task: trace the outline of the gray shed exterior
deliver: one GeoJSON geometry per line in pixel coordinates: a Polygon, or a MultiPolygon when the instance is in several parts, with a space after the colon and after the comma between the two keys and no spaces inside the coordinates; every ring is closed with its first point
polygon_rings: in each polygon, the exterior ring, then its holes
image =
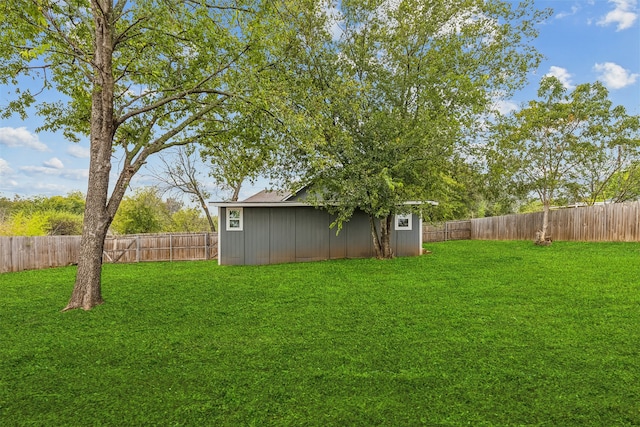
{"type": "MultiPolygon", "coordinates": [[[[276,203],[262,202],[250,202],[252,196],[248,201],[236,203],[215,203],[219,208],[219,224],[218,263],[222,265],[252,265],[311,261],[346,258],[363,258],[375,256],[370,229],[369,216],[358,210],[349,221],[343,224],[342,230],[336,236],[336,229],[329,226],[336,218],[325,211],[297,201],[291,202],[284,201],[276,203]],[[242,209],[242,229],[230,229],[227,219],[227,209],[242,209]]],[[[422,253],[421,217],[412,213],[411,230],[397,230],[392,227],[391,244],[396,256],[416,256],[422,253]]]]}

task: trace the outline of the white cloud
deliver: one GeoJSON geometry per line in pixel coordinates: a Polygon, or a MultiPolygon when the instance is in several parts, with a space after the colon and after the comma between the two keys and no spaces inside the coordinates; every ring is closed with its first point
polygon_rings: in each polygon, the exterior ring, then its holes
{"type": "Polygon", "coordinates": [[[0,191],[12,192],[16,192],[16,190],[20,190],[20,183],[14,179],[3,179],[0,183],[0,191]]]}
{"type": "Polygon", "coordinates": [[[40,151],[50,151],[44,143],[40,142],[38,136],[30,132],[24,127],[15,128],[9,127],[2,127],[0,130],[0,143],[9,147],[25,147],[40,151]]]}
{"type": "Polygon", "coordinates": [[[55,194],[63,194],[67,193],[72,190],[67,186],[62,184],[45,182],[37,182],[29,189],[36,193],[55,194]]]}
{"type": "Polygon", "coordinates": [[[61,176],[68,179],[80,181],[84,182],[88,179],[89,173],[89,169],[73,169],[69,170],[64,170],[61,176]]]}
{"type": "Polygon", "coordinates": [[[631,74],[628,70],[617,64],[610,62],[606,62],[604,63],[596,63],[594,67],[595,71],[599,72],[598,79],[602,81],[609,89],[619,89],[633,84],[640,75],[638,74],[631,74]]]}
{"type": "Polygon", "coordinates": [[[1,158],[0,159],[0,175],[7,175],[12,173],[13,171],[8,162],[5,160],[1,158]]]}
{"type": "Polygon", "coordinates": [[[78,158],[89,158],[90,156],[90,152],[88,148],[75,144],[72,144],[74,145],[70,145],[67,149],[66,152],[73,157],[78,158]]]}
{"type": "Polygon", "coordinates": [[[73,180],[84,181],[88,176],[88,169],[60,169],[51,167],[41,166],[24,166],[19,168],[19,170],[29,176],[36,176],[40,175],[60,177],[69,179],[73,180]]]}
{"type": "Polygon", "coordinates": [[[43,162],[44,166],[51,168],[58,169],[63,169],[64,165],[61,160],[56,157],[55,157],[43,162]]]}
{"type": "Polygon", "coordinates": [[[514,111],[520,110],[518,104],[512,101],[506,100],[496,100],[493,105],[494,109],[498,111],[501,115],[506,115],[514,111]]]}
{"type": "Polygon", "coordinates": [[[60,176],[61,172],[60,170],[44,166],[22,166],[18,169],[29,176],[42,174],[52,176],[60,176]]]}
{"type": "Polygon", "coordinates": [[[551,66],[549,72],[544,76],[552,76],[558,78],[565,88],[570,89],[574,87],[571,81],[572,75],[564,68],[555,66],[551,66]]]}
{"type": "Polygon", "coordinates": [[[635,10],[637,4],[637,0],[609,0],[609,3],[615,3],[615,8],[608,13],[596,23],[601,26],[606,26],[610,24],[617,24],[617,32],[632,27],[638,16],[635,10]]]}
{"type": "Polygon", "coordinates": [[[574,6],[571,7],[571,11],[569,12],[559,12],[555,17],[555,19],[561,19],[565,18],[569,16],[575,15],[580,9],[579,7],[574,5],[574,6]]]}
{"type": "Polygon", "coordinates": [[[26,178],[22,175],[19,180],[15,179],[5,180],[0,181],[0,191],[11,193],[25,197],[37,195],[55,195],[66,194],[71,191],[75,191],[79,189],[79,187],[76,183],[66,184],[63,182],[57,182],[53,180],[43,180],[35,178],[26,178]]]}

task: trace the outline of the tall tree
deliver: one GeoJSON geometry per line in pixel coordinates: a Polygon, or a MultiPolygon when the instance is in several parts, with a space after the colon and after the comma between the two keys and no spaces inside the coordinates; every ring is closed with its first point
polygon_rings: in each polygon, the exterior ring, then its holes
{"type": "Polygon", "coordinates": [[[269,115],[265,115],[263,110],[244,111],[244,114],[228,118],[229,122],[233,123],[232,130],[214,139],[202,140],[200,154],[203,161],[209,167],[209,176],[213,179],[217,186],[231,194],[228,200],[237,201],[243,184],[247,182],[254,183],[259,176],[269,176],[274,167],[278,151],[283,149],[283,145],[290,145],[291,141],[284,144],[277,144],[279,136],[274,134],[270,125],[274,118],[269,115]]]}
{"type": "Polygon", "coordinates": [[[627,166],[614,172],[603,190],[603,198],[612,202],[617,203],[636,200],[640,200],[640,161],[633,161],[627,166]]]}
{"type": "Polygon", "coordinates": [[[157,180],[164,191],[178,191],[191,197],[192,202],[198,203],[209,223],[211,231],[216,231],[213,219],[208,209],[207,200],[211,195],[204,185],[204,170],[219,189],[230,194],[228,200],[237,201],[242,187],[245,182],[253,183],[261,176],[273,175],[274,181],[280,181],[278,174],[273,172],[278,156],[277,152],[287,145],[291,146],[291,141],[284,143],[278,142],[286,132],[278,131],[281,135],[275,134],[272,123],[282,121],[270,109],[248,104],[241,114],[235,110],[224,120],[225,132],[220,132],[220,122],[204,123],[202,134],[196,145],[178,147],[171,157],[160,156],[162,165],[159,170],[152,169],[152,176],[157,180]],[[197,158],[198,151],[201,161],[197,158]]]}
{"type": "Polygon", "coordinates": [[[591,155],[587,156],[576,167],[579,179],[570,184],[570,192],[575,200],[590,205],[604,201],[621,202],[636,197],[640,188],[640,116],[628,115],[624,106],[614,106],[608,98],[608,90],[598,82],[591,85],[588,98],[583,100],[590,104],[589,132],[584,136],[591,141],[591,155]]]}
{"type": "Polygon", "coordinates": [[[175,151],[172,157],[160,156],[161,164],[160,170],[152,169],[152,175],[160,184],[161,189],[165,192],[177,191],[189,196],[192,202],[198,203],[206,218],[211,232],[216,232],[216,227],[208,207],[207,199],[211,197],[211,193],[206,188],[203,182],[202,171],[197,162],[197,158],[195,152],[195,147],[191,146],[181,146],[175,151]]]}
{"type": "Polygon", "coordinates": [[[498,95],[507,95],[524,83],[527,71],[538,64],[539,55],[528,43],[536,35],[535,24],[544,18],[546,13],[536,11],[529,0],[513,7],[512,2],[496,0],[461,0],[442,2],[419,0],[394,1],[343,1],[334,9],[326,10],[327,24],[324,33],[300,33],[302,48],[322,52],[310,57],[310,61],[297,67],[298,72],[308,77],[309,85],[301,88],[307,91],[308,109],[319,111],[318,125],[321,137],[305,148],[309,167],[305,180],[311,183],[310,199],[337,215],[337,224],[348,220],[356,209],[362,209],[370,218],[372,240],[378,257],[391,258],[390,233],[393,215],[410,209],[403,202],[411,200],[425,201],[436,198],[448,187],[448,180],[465,134],[498,95]]]}
{"type": "Polygon", "coordinates": [[[90,161],[81,250],[74,289],[66,309],[88,309],[103,302],[101,287],[102,254],[105,236],[131,179],[151,155],[170,147],[186,144],[199,139],[203,123],[220,123],[215,132],[224,132],[223,119],[250,102],[262,106],[268,106],[267,99],[275,98],[280,91],[273,89],[281,76],[272,72],[272,64],[282,53],[282,41],[295,37],[294,24],[283,19],[279,9],[295,9],[296,3],[253,0],[138,0],[134,1],[120,0],[9,0],[0,2],[0,84],[15,86],[15,97],[1,114],[27,114],[29,107],[35,104],[38,112],[45,120],[44,129],[63,130],[69,138],[90,135],[90,161]],[[58,91],[60,101],[49,102],[37,100],[38,92],[51,89],[58,91]],[[31,78],[43,86],[39,89],[24,89],[24,82],[31,78]],[[120,167],[112,183],[113,165],[120,167]]]}
{"type": "Polygon", "coordinates": [[[622,108],[612,108],[606,88],[600,82],[578,85],[571,93],[556,77],[546,77],[541,80],[537,100],[530,101],[526,108],[499,119],[489,146],[489,159],[491,168],[499,175],[507,177],[510,182],[535,193],[543,207],[543,221],[535,239],[538,244],[547,244],[551,237],[548,233],[548,215],[551,204],[561,194],[582,194],[585,200],[592,203],[601,195],[609,182],[622,165],[629,165],[628,158],[638,156],[638,117],[628,117],[622,108]],[[628,156],[618,166],[616,154],[622,151],[628,156]]]}

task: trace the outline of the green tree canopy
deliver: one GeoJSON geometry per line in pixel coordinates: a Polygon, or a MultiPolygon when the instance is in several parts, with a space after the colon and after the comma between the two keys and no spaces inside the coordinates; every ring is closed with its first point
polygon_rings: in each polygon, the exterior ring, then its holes
{"type": "Polygon", "coordinates": [[[572,195],[591,204],[600,198],[616,173],[632,165],[632,160],[638,157],[638,131],[640,127],[640,117],[628,116],[622,107],[612,108],[606,88],[599,82],[582,84],[569,91],[556,77],[543,77],[538,92],[539,99],[530,101],[526,107],[510,115],[499,118],[490,141],[488,154],[489,164],[495,175],[505,177],[511,185],[526,189],[536,194],[543,207],[543,222],[536,241],[540,243],[548,242],[548,209],[559,195],[572,195]]]}
{"type": "Polygon", "coordinates": [[[120,234],[156,233],[168,228],[171,220],[171,214],[169,205],[163,201],[157,189],[153,187],[144,187],[136,190],[134,194],[130,196],[125,196],[113,221],[112,226],[113,230],[120,234]]]}
{"type": "Polygon", "coordinates": [[[10,236],[29,235],[77,235],[82,233],[82,216],[85,204],[84,195],[79,191],[69,193],[65,196],[36,196],[24,198],[16,196],[12,199],[0,197],[0,234],[10,236]]]}
{"type": "Polygon", "coordinates": [[[524,83],[527,71],[537,65],[540,56],[528,42],[536,35],[535,24],[544,18],[545,13],[533,10],[532,2],[514,3],[499,0],[438,2],[415,0],[397,1],[342,1],[335,10],[326,10],[324,31],[300,34],[302,48],[315,52],[307,63],[292,66],[309,84],[301,85],[308,110],[316,113],[318,138],[307,145],[303,158],[307,161],[307,173],[302,180],[311,183],[311,200],[328,205],[328,209],[338,215],[337,225],[348,220],[356,209],[362,209],[370,216],[374,246],[379,256],[390,257],[389,232],[393,214],[406,212],[408,200],[426,201],[444,195],[451,182],[452,167],[462,158],[462,143],[482,113],[488,110],[497,96],[507,95],[524,83]],[[332,34],[328,28],[339,29],[332,34]]]}
{"type": "Polygon", "coordinates": [[[132,0],[7,0],[0,3],[0,84],[15,87],[14,97],[0,115],[27,114],[32,106],[44,120],[43,130],[62,130],[71,140],[87,134],[90,140],[90,161],[82,244],[74,290],[66,309],[81,308],[88,309],[102,302],[101,285],[102,251],[105,237],[131,179],[151,155],[169,147],[187,144],[228,131],[233,114],[274,108],[281,94],[287,94],[282,71],[273,65],[289,54],[288,47],[299,36],[296,28],[307,5],[292,1],[274,2],[255,0],[132,0]],[[39,98],[38,93],[53,89],[59,96],[54,101],[39,98]],[[23,85],[26,78],[42,84],[40,88],[32,89],[23,85]]]}

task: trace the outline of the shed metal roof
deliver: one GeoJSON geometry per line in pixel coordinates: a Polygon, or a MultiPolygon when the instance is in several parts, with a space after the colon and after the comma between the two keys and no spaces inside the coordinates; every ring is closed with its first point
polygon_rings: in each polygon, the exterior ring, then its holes
{"type": "MultiPolygon", "coordinates": [[[[295,200],[291,201],[290,199],[292,195],[291,193],[278,191],[267,190],[263,190],[241,201],[221,201],[209,202],[210,205],[217,207],[302,207],[304,206],[309,207],[314,205],[305,201],[295,200]]],[[[439,202],[431,201],[422,202],[420,201],[408,201],[403,203],[405,205],[419,205],[428,204],[437,206],[439,202]]]]}
{"type": "MultiPolygon", "coordinates": [[[[223,201],[209,202],[210,205],[217,207],[292,207],[313,206],[313,204],[306,202],[305,198],[299,198],[295,196],[305,192],[306,187],[303,187],[295,193],[285,191],[275,190],[269,190],[265,189],[241,201],[223,201]]],[[[403,205],[418,205],[429,204],[437,207],[438,202],[432,201],[421,202],[420,201],[405,201],[403,205]]],[[[335,204],[338,202],[328,202],[325,204],[335,204]]]]}
{"type": "Polygon", "coordinates": [[[241,201],[243,203],[269,203],[282,202],[286,200],[292,193],[287,192],[268,190],[265,189],[241,201]]]}

